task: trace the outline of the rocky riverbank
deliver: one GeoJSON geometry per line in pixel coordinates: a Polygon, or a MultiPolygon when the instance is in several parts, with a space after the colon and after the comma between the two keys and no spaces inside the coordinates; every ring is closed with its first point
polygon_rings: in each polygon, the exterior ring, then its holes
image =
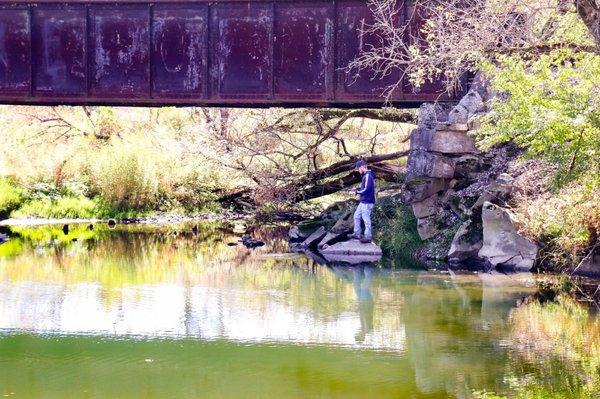
{"type": "MultiPolygon", "coordinates": [[[[550,187],[549,178],[553,173],[550,165],[538,160],[522,160],[522,150],[511,144],[482,151],[477,147],[473,134],[479,127],[479,120],[488,110],[487,106],[491,95],[486,83],[478,76],[465,97],[457,104],[424,104],[419,111],[419,126],[411,133],[410,150],[404,182],[400,189],[380,198],[375,211],[375,223],[388,231],[376,233],[378,243],[387,248],[396,246],[393,256],[404,255],[413,256],[423,262],[446,262],[452,267],[482,270],[566,272],[586,276],[600,276],[600,246],[596,245],[576,264],[565,262],[558,266],[547,256],[550,244],[541,237],[525,233],[522,222],[514,211],[523,201],[540,198],[550,187]],[[418,245],[402,245],[406,243],[413,244],[410,231],[412,222],[418,235],[418,245]],[[390,221],[376,220],[379,212],[379,218],[395,219],[396,229],[390,229],[390,221]],[[407,236],[397,241],[395,235],[407,236]],[[407,217],[406,206],[410,209],[411,215],[407,217]],[[382,209],[391,206],[391,211],[382,209]]],[[[320,223],[331,225],[337,220],[331,229],[312,229],[310,237],[303,237],[305,250],[321,251],[331,244],[340,245],[351,230],[354,202],[338,206],[339,211],[323,213],[320,223]]],[[[298,248],[295,242],[291,248],[298,248]]]]}
{"type": "MultiPolygon", "coordinates": [[[[520,232],[519,222],[511,210],[511,202],[519,195],[537,196],[542,191],[545,180],[538,172],[544,168],[539,161],[519,161],[520,149],[510,145],[483,152],[478,149],[472,134],[478,127],[478,121],[488,110],[486,105],[491,97],[490,90],[478,75],[466,96],[454,107],[441,104],[424,104],[419,110],[419,126],[411,134],[410,151],[404,188],[402,192],[403,201],[410,205],[417,220],[417,227],[420,238],[427,243],[418,256],[423,259],[446,261],[456,267],[473,267],[519,271],[542,270],[547,267],[541,256],[545,247],[544,242],[535,242],[520,232]]],[[[577,267],[573,267],[569,272],[586,275],[600,276],[600,252],[593,250],[577,267]]]]}

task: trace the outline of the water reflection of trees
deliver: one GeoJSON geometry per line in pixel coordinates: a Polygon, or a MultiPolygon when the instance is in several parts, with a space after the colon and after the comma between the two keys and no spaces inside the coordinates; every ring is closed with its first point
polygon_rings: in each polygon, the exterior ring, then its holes
{"type": "Polygon", "coordinates": [[[506,373],[513,389],[519,397],[532,397],[597,398],[600,391],[600,319],[583,306],[567,296],[559,296],[558,301],[542,304],[533,302],[510,311],[510,333],[506,343],[511,348],[506,373]]]}
{"type": "Polygon", "coordinates": [[[530,289],[513,279],[496,275],[451,275],[402,269],[385,269],[366,264],[350,267],[346,265],[319,265],[310,258],[288,253],[284,230],[264,228],[252,231],[254,236],[267,242],[264,248],[249,250],[240,245],[228,246],[239,238],[222,225],[207,224],[195,235],[188,226],[173,227],[121,226],[114,230],[98,228],[91,232],[81,228],[72,228],[69,239],[57,240],[54,232],[47,233],[21,231],[21,253],[0,257],[0,299],[1,328],[11,327],[61,331],[88,331],[106,334],[178,335],[212,339],[289,341],[348,345],[404,353],[410,361],[416,385],[423,394],[468,397],[473,389],[484,387],[504,388],[503,376],[531,374],[541,360],[523,360],[522,354],[506,349],[515,345],[510,339],[508,319],[517,299],[530,289]]]}
{"type": "MultiPolygon", "coordinates": [[[[286,318],[313,339],[328,339],[323,334],[331,336],[356,329],[366,334],[373,330],[364,320],[373,319],[373,303],[368,310],[357,298],[352,281],[341,279],[329,270],[300,255],[277,253],[288,249],[284,230],[256,229],[253,233],[256,237],[267,241],[267,247],[251,251],[242,246],[228,246],[239,238],[219,226],[204,228],[196,235],[187,229],[155,228],[140,226],[120,226],[114,230],[96,228],[94,237],[84,228],[71,228],[72,237],[83,231],[87,235],[85,239],[63,241],[64,245],[54,241],[53,232],[43,234],[23,232],[22,240],[25,249],[21,254],[1,259],[0,278],[19,284],[26,281],[36,283],[41,290],[21,290],[21,295],[30,295],[29,299],[18,303],[33,303],[46,300],[50,295],[58,298],[54,311],[44,313],[50,323],[58,324],[65,297],[80,301],[80,309],[93,297],[104,309],[98,319],[110,318],[113,324],[125,323],[127,308],[159,306],[161,302],[171,302],[183,328],[176,331],[188,335],[221,334],[228,317],[263,319],[273,323],[280,317],[286,318]],[[169,292],[168,287],[177,287],[169,292]],[[54,290],[60,285],[61,291],[54,290]]],[[[398,347],[401,343],[385,342],[391,339],[380,336],[377,340],[382,347],[398,347]]],[[[334,338],[352,345],[355,337],[351,335],[352,341],[346,336],[334,338]]],[[[389,311],[386,318],[398,318],[395,312],[389,311]]],[[[33,307],[23,305],[31,315],[33,307]]],[[[104,325],[99,320],[97,328],[101,330],[104,325]]]]}

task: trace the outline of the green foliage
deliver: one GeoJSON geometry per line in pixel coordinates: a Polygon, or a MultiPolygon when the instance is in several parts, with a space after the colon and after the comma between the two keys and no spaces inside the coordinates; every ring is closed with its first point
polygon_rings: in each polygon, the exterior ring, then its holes
{"type": "Polygon", "coordinates": [[[590,246],[594,245],[593,238],[600,230],[600,187],[593,189],[588,185],[577,182],[572,182],[555,193],[547,193],[534,198],[520,197],[516,198],[514,208],[519,217],[521,229],[531,238],[544,241],[547,245],[542,250],[543,267],[547,269],[551,267],[557,271],[578,264],[590,246]]]}
{"type": "Polygon", "coordinates": [[[501,56],[495,66],[488,65],[484,67],[491,79],[493,88],[500,93],[506,93],[493,102],[492,111],[483,121],[483,125],[478,134],[482,144],[487,147],[512,141],[526,148],[529,156],[542,158],[558,166],[555,181],[558,187],[583,176],[589,177],[597,187],[600,182],[600,56],[563,50],[544,55],[532,62],[515,57],[501,56]]]}
{"type": "Polygon", "coordinates": [[[448,254],[454,237],[461,225],[460,223],[455,223],[453,226],[445,228],[433,239],[427,241],[425,253],[427,258],[439,261],[444,261],[448,254]]]}
{"type": "Polygon", "coordinates": [[[0,245],[0,257],[8,257],[17,255],[23,252],[23,244],[21,240],[10,239],[9,241],[4,243],[5,244],[0,245]]]}
{"type": "Polygon", "coordinates": [[[25,203],[22,207],[12,213],[12,217],[31,217],[54,218],[92,218],[102,216],[107,212],[98,202],[85,197],[75,197],[67,196],[55,198],[46,197],[35,199],[25,203]]]}
{"type": "Polygon", "coordinates": [[[412,265],[416,263],[414,255],[416,251],[422,248],[424,244],[420,238],[416,227],[417,222],[411,209],[402,203],[400,200],[393,197],[381,197],[374,209],[373,217],[374,229],[374,233],[376,240],[380,245],[384,253],[399,260],[404,264],[412,265]]]}
{"type": "Polygon", "coordinates": [[[181,208],[186,213],[193,214],[218,211],[221,205],[217,202],[218,198],[217,192],[218,186],[208,179],[196,170],[186,172],[171,185],[173,186],[166,190],[161,191],[173,201],[173,207],[181,208]]]}
{"type": "Polygon", "coordinates": [[[22,203],[24,195],[24,190],[15,186],[13,183],[6,179],[0,178],[0,219],[8,217],[12,211],[18,207],[22,203]]]}

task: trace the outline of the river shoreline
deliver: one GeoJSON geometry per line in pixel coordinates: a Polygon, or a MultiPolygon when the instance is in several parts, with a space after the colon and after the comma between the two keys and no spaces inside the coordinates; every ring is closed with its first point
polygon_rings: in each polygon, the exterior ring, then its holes
{"type": "Polygon", "coordinates": [[[80,218],[12,218],[0,220],[0,227],[32,227],[49,225],[70,224],[89,224],[108,223],[113,220],[117,224],[154,224],[158,225],[184,223],[203,221],[224,221],[239,220],[247,218],[249,216],[239,213],[212,213],[208,214],[195,216],[188,216],[173,214],[159,214],[147,216],[124,218],[90,218],[86,219],[80,218]]]}

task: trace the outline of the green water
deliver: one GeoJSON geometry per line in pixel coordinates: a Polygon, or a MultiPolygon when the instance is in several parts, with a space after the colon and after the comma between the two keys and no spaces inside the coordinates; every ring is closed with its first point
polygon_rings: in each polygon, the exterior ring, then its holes
{"type": "MultiPolygon", "coordinates": [[[[305,256],[288,253],[284,229],[253,230],[254,236],[264,239],[268,245],[256,250],[227,245],[238,240],[225,224],[201,224],[199,234],[193,234],[189,226],[120,226],[114,229],[98,226],[89,231],[86,226],[72,227],[66,236],[59,227],[5,229],[13,239],[0,247],[0,395],[18,398],[300,398],[327,397],[350,398],[467,398],[477,389],[511,394],[507,378],[532,375],[557,359],[552,355],[531,360],[513,342],[509,318],[517,299],[532,292],[532,276],[465,273],[457,274],[424,269],[388,268],[386,263],[354,266],[318,264],[305,256]]],[[[544,377],[550,386],[564,377],[544,377]]]]}

